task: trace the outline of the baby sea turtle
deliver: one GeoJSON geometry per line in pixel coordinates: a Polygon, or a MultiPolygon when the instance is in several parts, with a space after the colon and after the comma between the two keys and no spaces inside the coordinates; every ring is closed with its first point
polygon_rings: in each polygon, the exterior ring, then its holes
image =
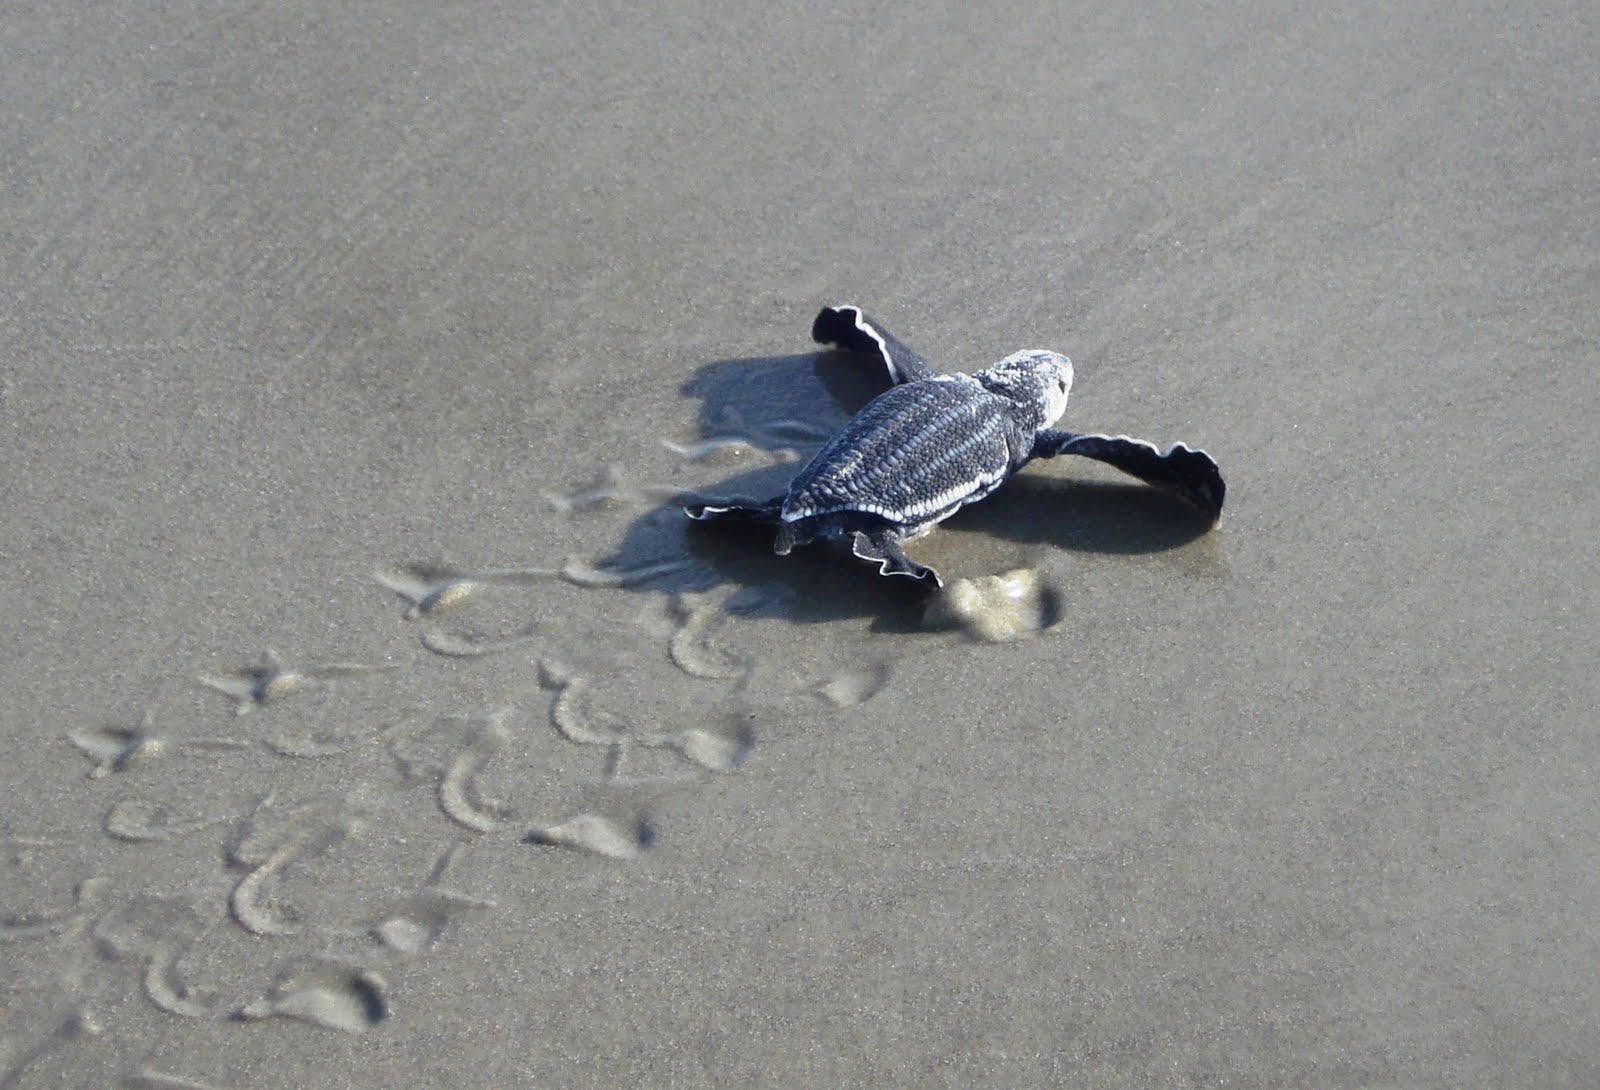
{"type": "Polygon", "coordinates": [[[868,403],[794,478],[785,493],[764,502],[708,501],[685,507],[690,518],[752,521],[776,526],[775,552],[781,555],[818,537],[851,539],[856,556],[878,563],[881,574],[907,576],[936,588],[943,584],[937,573],[907,557],[901,542],[924,533],[966,505],[985,498],[1031,459],[1069,454],[1096,459],[1177,496],[1215,521],[1224,505],[1225,485],[1214,459],[1179,442],[1163,454],[1153,443],[1122,436],[1074,433],[1052,427],[1065,410],[1074,373],[1069,358],[1043,349],[1018,352],[975,374],[938,374],[919,356],[856,306],[824,307],[813,324],[812,336],[818,343],[878,357],[893,387],[868,403]]]}

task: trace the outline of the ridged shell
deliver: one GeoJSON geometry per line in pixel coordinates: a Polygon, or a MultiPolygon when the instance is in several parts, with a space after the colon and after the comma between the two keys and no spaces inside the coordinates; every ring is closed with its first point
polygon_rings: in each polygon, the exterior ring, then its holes
{"type": "Polygon", "coordinates": [[[902,526],[915,527],[945,518],[963,504],[986,496],[1010,474],[1017,454],[1027,448],[1015,419],[1016,402],[990,392],[968,375],[950,375],[894,387],[869,403],[793,480],[781,514],[785,522],[843,511],[873,513],[902,526]]]}

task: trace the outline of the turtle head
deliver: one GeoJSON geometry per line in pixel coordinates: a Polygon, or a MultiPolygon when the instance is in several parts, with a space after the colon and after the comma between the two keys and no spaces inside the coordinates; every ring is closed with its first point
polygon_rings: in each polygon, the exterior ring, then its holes
{"type": "Polygon", "coordinates": [[[973,376],[990,391],[1017,401],[1019,409],[1019,422],[1037,432],[1053,426],[1065,411],[1073,378],[1072,364],[1066,356],[1047,350],[1025,350],[1011,355],[973,376]]]}

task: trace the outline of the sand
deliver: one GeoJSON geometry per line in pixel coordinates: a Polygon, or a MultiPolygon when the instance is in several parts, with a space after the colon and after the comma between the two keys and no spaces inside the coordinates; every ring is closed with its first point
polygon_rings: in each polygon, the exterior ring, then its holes
{"type": "Polygon", "coordinates": [[[1084,5],[862,9],[293,3],[35,7],[0,22],[3,512],[8,611],[0,668],[6,770],[0,814],[0,1086],[1001,1086],[1588,1087],[1600,1082],[1596,611],[1600,102],[1594,5],[1124,7],[1084,5]],[[1215,531],[1089,464],[1042,463],[916,548],[954,580],[1025,571],[1047,594],[1000,643],[921,627],[922,603],[825,553],[773,558],[760,537],[685,528],[674,492],[773,488],[874,390],[849,359],[815,353],[805,333],[819,304],[858,302],[944,369],[974,369],[1022,346],[1067,351],[1078,371],[1066,425],[1205,446],[1229,477],[1229,507],[1215,531]]]}

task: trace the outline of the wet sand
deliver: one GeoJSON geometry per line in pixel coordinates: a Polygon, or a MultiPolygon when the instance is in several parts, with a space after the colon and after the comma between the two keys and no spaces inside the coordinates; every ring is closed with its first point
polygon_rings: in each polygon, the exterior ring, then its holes
{"type": "Polygon", "coordinates": [[[0,670],[7,778],[0,814],[0,1086],[1593,1086],[1600,1078],[1594,543],[1600,523],[1591,435],[1598,410],[1597,20],[1590,5],[1417,9],[1259,4],[1227,14],[1019,6],[987,14],[765,13],[294,4],[18,11],[0,25],[3,510],[9,604],[0,670]],[[760,537],[685,526],[673,493],[771,487],[873,392],[872,379],[806,341],[818,305],[859,302],[944,369],[976,369],[1021,346],[1067,351],[1078,371],[1065,425],[1205,446],[1229,477],[1229,509],[1209,533],[1166,501],[1089,465],[1041,464],[915,548],[952,579],[1030,570],[1049,591],[1045,630],[1005,643],[921,628],[922,602],[829,555],[769,556],[760,537]]]}

